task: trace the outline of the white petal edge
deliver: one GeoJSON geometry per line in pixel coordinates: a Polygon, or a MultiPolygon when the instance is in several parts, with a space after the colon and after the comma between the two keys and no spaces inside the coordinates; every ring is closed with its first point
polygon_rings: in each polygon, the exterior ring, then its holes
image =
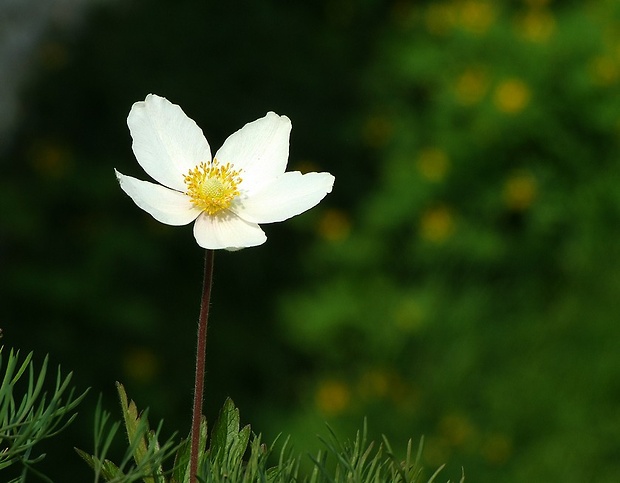
{"type": "Polygon", "coordinates": [[[267,239],[265,234],[257,224],[246,222],[230,212],[226,212],[210,216],[204,212],[197,218],[194,227],[194,236],[199,246],[206,249],[223,249],[234,251],[247,247],[255,246],[263,244],[267,239]]]}
{"type": "Polygon", "coordinates": [[[259,192],[247,198],[234,207],[234,211],[244,220],[255,223],[268,223],[279,222],[300,214],[317,205],[332,189],[335,180],[334,176],[328,173],[312,173],[302,174],[298,172],[286,172],[267,185],[259,192]]]}
{"type": "Polygon", "coordinates": [[[183,193],[152,183],[127,176],[115,170],[116,175],[121,187],[132,199],[136,205],[148,213],[154,218],[162,223],[169,225],[177,226],[189,224],[200,214],[201,210],[195,207],[190,200],[188,196],[183,193]]]}
{"type": "Polygon", "coordinates": [[[215,158],[222,164],[231,163],[237,170],[242,169],[243,187],[249,192],[255,192],[267,183],[285,172],[289,153],[289,138],[292,127],[290,119],[285,116],[279,116],[273,112],[269,112],[263,117],[247,124],[227,138],[222,146],[216,153],[215,158]]]}
{"type": "Polygon", "coordinates": [[[144,101],[134,103],[126,120],[133,140],[132,148],[138,162],[146,173],[161,184],[170,188],[182,191],[185,187],[183,177],[191,169],[203,161],[207,162],[211,160],[211,153],[209,145],[200,127],[184,113],[180,106],[172,103],[165,98],[150,93],[144,101]]]}

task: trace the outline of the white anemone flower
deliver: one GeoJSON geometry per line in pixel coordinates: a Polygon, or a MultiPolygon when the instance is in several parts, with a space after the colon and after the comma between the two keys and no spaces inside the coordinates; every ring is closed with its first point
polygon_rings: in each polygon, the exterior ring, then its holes
{"type": "Polygon", "coordinates": [[[287,117],[270,112],[265,116],[247,124],[228,138],[212,159],[210,147],[201,129],[176,105],[162,97],[149,94],[144,101],[135,103],[131,109],[127,121],[133,140],[132,149],[139,164],[158,184],[144,181],[116,172],[121,187],[139,207],[164,224],[179,226],[194,222],[194,237],[202,248],[236,250],[261,244],[266,241],[266,236],[259,224],[283,221],[306,211],[318,204],[332,189],[334,178],[330,173],[315,173],[285,172],[288,159],[291,122],[287,117]]]}

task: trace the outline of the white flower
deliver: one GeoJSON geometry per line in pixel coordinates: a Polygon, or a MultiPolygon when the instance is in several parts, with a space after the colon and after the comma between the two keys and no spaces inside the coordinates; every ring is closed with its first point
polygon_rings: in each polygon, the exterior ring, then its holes
{"type": "Polygon", "coordinates": [[[133,141],[132,148],[138,162],[147,174],[160,184],[144,181],[116,172],[121,187],[139,207],[164,224],[173,225],[185,225],[195,220],[194,235],[198,244],[203,248],[233,250],[263,244],[267,238],[258,224],[283,221],[316,206],[331,190],[335,179],[330,173],[315,173],[285,172],[288,156],[291,121],[286,117],[270,112],[264,117],[248,124],[227,138],[212,160],[210,147],[202,131],[193,120],[186,116],[180,107],[159,96],[149,94],[144,101],[133,104],[127,120],[133,141]]]}

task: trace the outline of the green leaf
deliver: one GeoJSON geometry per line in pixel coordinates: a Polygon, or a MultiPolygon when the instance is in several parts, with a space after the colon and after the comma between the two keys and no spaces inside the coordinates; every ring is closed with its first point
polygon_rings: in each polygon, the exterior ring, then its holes
{"type": "Polygon", "coordinates": [[[213,457],[220,455],[225,455],[230,445],[238,436],[240,420],[239,411],[235,406],[231,399],[227,398],[222,408],[212,431],[210,452],[213,457]]]}
{"type": "MultiPolygon", "coordinates": [[[[40,369],[36,369],[32,361],[32,353],[28,354],[23,362],[19,363],[19,351],[10,350],[0,387],[0,441],[10,441],[0,452],[0,470],[18,462],[35,473],[37,471],[31,466],[41,461],[45,457],[44,453],[37,455],[33,453],[33,447],[43,440],[54,436],[68,426],[76,417],[75,409],[85,396],[87,391],[76,397],[73,388],[69,388],[71,373],[63,377],[59,366],[56,378],[56,384],[53,390],[48,393],[42,392],[47,375],[48,357],[46,357],[40,369]],[[20,379],[27,374],[27,383],[20,388],[21,395],[16,399],[15,388],[20,379]]],[[[4,359],[2,353],[3,347],[0,347],[0,370],[3,366],[4,359]]]]}
{"type": "Polygon", "coordinates": [[[248,443],[250,439],[251,429],[250,425],[246,425],[237,435],[237,437],[233,439],[232,444],[229,451],[229,461],[233,464],[239,464],[247,448],[248,443]]]}
{"type": "Polygon", "coordinates": [[[163,481],[163,470],[161,466],[156,468],[152,467],[148,464],[148,458],[159,451],[160,447],[154,432],[150,431],[145,410],[144,417],[140,417],[135,402],[128,399],[126,392],[122,384],[118,382],[116,383],[123,414],[126,429],[132,455],[138,467],[141,467],[143,462],[147,462],[145,470],[146,474],[152,475],[156,478],[150,477],[144,477],[145,483],[153,483],[163,481]],[[150,452],[148,448],[152,448],[150,452]]]}
{"type": "Polygon", "coordinates": [[[107,459],[102,462],[97,458],[77,448],[74,448],[78,454],[96,473],[100,473],[106,481],[111,481],[114,479],[124,477],[124,473],[113,463],[107,459]]]}
{"type": "Polygon", "coordinates": [[[191,446],[189,437],[181,442],[175,457],[174,465],[170,483],[185,483],[189,478],[189,462],[191,446]]]}
{"type": "Polygon", "coordinates": [[[128,438],[130,444],[135,444],[133,451],[133,456],[135,461],[138,466],[144,458],[147,452],[147,444],[143,437],[145,430],[148,431],[148,426],[145,426],[138,414],[137,408],[134,401],[129,401],[124,388],[122,384],[118,382],[116,384],[121,404],[123,417],[128,438]]]}
{"type": "Polygon", "coordinates": [[[245,426],[241,431],[239,430],[240,422],[239,410],[235,406],[231,399],[227,398],[221,410],[212,432],[211,438],[210,455],[212,459],[232,466],[239,464],[243,455],[246,451],[250,436],[250,426],[245,426]]]}
{"type": "MultiPolygon", "coordinates": [[[[191,448],[191,433],[190,436],[181,443],[175,457],[174,465],[170,483],[189,483],[189,464],[191,448]]],[[[206,455],[206,448],[208,432],[207,431],[207,422],[203,415],[201,419],[199,446],[199,468],[206,455]]]]}

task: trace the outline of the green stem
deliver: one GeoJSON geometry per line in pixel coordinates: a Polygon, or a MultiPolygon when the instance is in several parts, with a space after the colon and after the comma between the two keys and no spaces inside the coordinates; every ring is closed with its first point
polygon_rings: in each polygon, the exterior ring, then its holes
{"type": "Polygon", "coordinates": [[[194,397],[191,434],[190,471],[190,482],[194,483],[197,479],[199,453],[200,439],[200,430],[202,415],[205,369],[205,363],[208,319],[213,274],[214,254],[214,250],[206,250],[205,257],[203,288],[197,335],[197,346],[194,397]]]}

